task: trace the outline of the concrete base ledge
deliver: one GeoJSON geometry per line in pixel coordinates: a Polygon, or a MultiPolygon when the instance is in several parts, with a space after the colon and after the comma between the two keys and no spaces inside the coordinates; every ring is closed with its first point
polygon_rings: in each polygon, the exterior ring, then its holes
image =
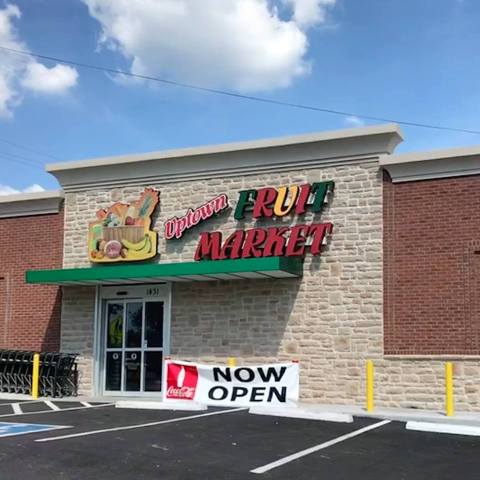
{"type": "Polygon", "coordinates": [[[440,412],[409,409],[386,409],[380,408],[370,413],[363,411],[357,413],[351,412],[354,416],[376,418],[404,422],[414,421],[438,424],[449,424],[473,426],[480,428],[480,414],[458,412],[452,417],[448,417],[443,413],[440,412]]]}
{"type": "Polygon", "coordinates": [[[248,410],[250,414],[276,416],[281,417],[296,418],[314,420],[334,422],[352,423],[353,419],[352,415],[343,413],[316,411],[311,409],[298,407],[252,407],[248,410]]]}
{"type": "Polygon", "coordinates": [[[125,400],[115,401],[115,407],[118,408],[139,409],[160,410],[167,410],[194,411],[198,411],[207,410],[206,406],[201,404],[190,402],[178,402],[172,403],[157,401],[125,400]]]}
{"type": "Polygon", "coordinates": [[[452,423],[438,423],[428,422],[410,421],[406,423],[406,429],[409,430],[426,432],[441,433],[460,435],[475,436],[480,436],[480,427],[478,426],[464,425],[452,423]]]}
{"type": "Polygon", "coordinates": [[[33,400],[31,395],[24,394],[10,393],[9,393],[4,392],[0,394],[0,400],[25,401],[32,400],[33,400]]]}
{"type": "Polygon", "coordinates": [[[297,407],[311,411],[349,414],[355,417],[360,417],[389,420],[403,422],[414,421],[432,423],[466,425],[480,427],[480,413],[476,412],[468,412],[456,411],[454,416],[448,417],[441,411],[424,410],[411,408],[391,408],[379,407],[375,408],[373,412],[367,412],[365,408],[356,405],[323,404],[301,403],[297,407]]]}

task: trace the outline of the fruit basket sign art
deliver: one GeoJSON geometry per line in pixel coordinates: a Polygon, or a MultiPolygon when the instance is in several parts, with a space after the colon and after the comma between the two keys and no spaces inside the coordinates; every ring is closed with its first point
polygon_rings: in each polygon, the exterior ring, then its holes
{"type": "Polygon", "coordinates": [[[157,253],[157,232],[151,230],[151,217],[159,201],[159,191],[147,188],[136,202],[130,204],[118,202],[107,209],[99,210],[96,215],[97,219],[89,224],[88,248],[90,261],[96,263],[124,262],[145,260],[154,257],[157,253]]]}

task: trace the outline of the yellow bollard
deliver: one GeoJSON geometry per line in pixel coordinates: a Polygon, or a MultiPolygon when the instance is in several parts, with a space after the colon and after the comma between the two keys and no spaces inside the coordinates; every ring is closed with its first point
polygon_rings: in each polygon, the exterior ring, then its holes
{"type": "Polygon", "coordinates": [[[237,361],[236,363],[236,358],[234,357],[229,357],[227,361],[227,365],[230,367],[236,367],[237,361]]]}
{"type": "Polygon", "coordinates": [[[366,406],[367,412],[373,412],[374,408],[374,366],[372,360],[368,360],[366,367],[366,406]]]}
{"type": "Polygon", "coordinates": [[[33,359],[32,383],[31,388],[31,394],[34,399],[38,398],[39,376],[40,359],[40,355],[37,353],[35,353],[33,359]]]}
{"type": "Polygon", "coordinates": [[[453,385],[453,362],[445,362],[445,377],[446,399],[446,416],[454,416],[454,408],[453,385]]]}

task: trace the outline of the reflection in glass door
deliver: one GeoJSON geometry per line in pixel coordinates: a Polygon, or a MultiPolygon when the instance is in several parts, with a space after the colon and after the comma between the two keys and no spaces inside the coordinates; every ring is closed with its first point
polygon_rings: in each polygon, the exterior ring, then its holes
{"type": "Polygon", "coordinates": [[[141,394],[147,392],[161,392],[164,340],[164,301],[123,300],[121,301],[109,301],[106,305],[105,334],[105,363],[104,388],[106,392],[119,394],[123,392],[141,394]]]}

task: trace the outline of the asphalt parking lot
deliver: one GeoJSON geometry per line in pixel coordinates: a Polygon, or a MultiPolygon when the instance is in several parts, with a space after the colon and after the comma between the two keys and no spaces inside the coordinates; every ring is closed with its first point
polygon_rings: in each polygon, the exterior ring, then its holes
{"type": "Polygon", "coordinates": [[[39,480],[66,479],[70,480],[195,479],[325,479],[451,479],[477,479],[480,471],[480,437],[475,437],[407,431],[403,423],[357,418],[352,424],[252,415],[245,409],[211,409],[207,411],[187,412],[117,409],[113,405],[72,402],[20,402],[14,413],[11,401],[0,401],[0,476],[1,480],[39,480]],[[47,426],[55,426],[53,430],[46,430],[47,426]]]}

